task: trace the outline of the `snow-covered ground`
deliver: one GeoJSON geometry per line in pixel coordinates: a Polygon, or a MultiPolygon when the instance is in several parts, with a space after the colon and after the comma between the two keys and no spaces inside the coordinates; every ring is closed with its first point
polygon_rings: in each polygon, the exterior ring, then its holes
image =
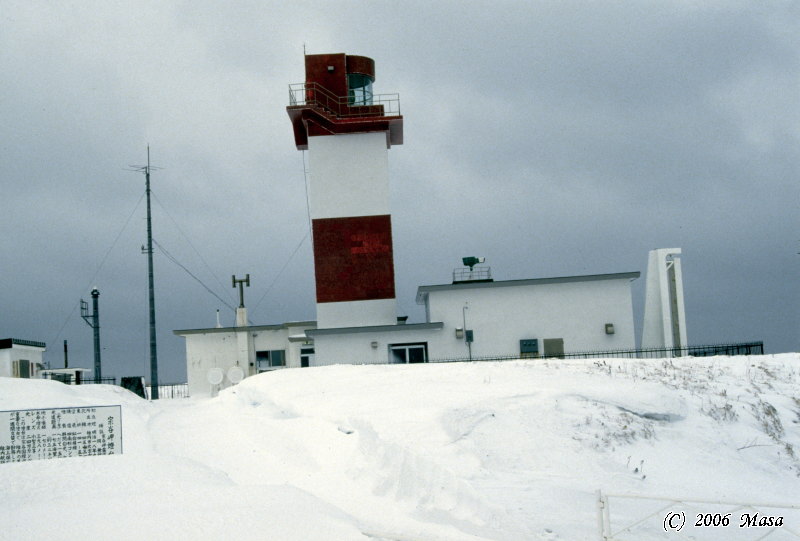
{"type": "MultiPolygon", "coordinates": [[[[119,455],[0,464],[0,540],[187,540],[210,539],[296,541],[594,540],[599,539],[597,492],[718,501],[800,503],[800,353],[772,356],[653,360],[592,359],[379,366],[342,366],[284,370],[253,377],[211,399],[145,401],[118,387],[95,385],[71,387],[56,382],[0,378],[0,410],[120,404],[122,408],[124,453],[119,455]]],[[[683,533],[701,539],[739,539],[731,528],[683,533]]],[[[784,535],[800,529],[800,512],[784,509],[784,535]]],[[[649,525],[651,538],[680,539],[676,534],[659,534],[660,515],[649,525]]],[[[615,501],[618,522],[636,518],[615,501]]]]}

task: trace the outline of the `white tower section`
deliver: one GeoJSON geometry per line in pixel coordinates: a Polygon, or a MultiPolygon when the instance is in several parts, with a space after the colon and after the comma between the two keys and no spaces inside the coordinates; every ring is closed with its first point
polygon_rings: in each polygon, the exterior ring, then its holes
{"type": "MultiPolygon", "coordinates": [[[[333,136],[309,136],[308,141],[309,166],[311,179],[309,193],[311,215],[313,220],[332,220],[353,218],[389,216],[389,183],[387,138],[384,132],[342,134],[333,136]]],[[[320,328],[384,325],[393,325],[397,323],[396,301],[393,295],[389,298],[365,299],[322,302],[317,304],[317,320],[320,328]]],[[[372,238],[377,238],[374,232],[362,232],[351,233],[354,242],[362,243],[364,252],[380,249],[390,250],[388,246],[370,247],[369,243],[372,238]]],[[[324,271],[324,263],[318,262],[319,269],[324,271]]],[[[326,247],[328,253],[332,248],[326,247]]]]}
{"type": "Polygon", "coordinates": [[[648,263],[643,327],[641,348],[682,348],[687,346],[683,287],[680,257],[681,252],[680,248],[650,250],[648,263]]]}

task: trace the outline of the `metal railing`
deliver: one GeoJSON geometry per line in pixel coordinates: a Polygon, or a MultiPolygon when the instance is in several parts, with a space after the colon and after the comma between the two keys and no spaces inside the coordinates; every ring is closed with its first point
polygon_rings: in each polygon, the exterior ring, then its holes
{"type": "MultiPolygon", "coordinates": [[[[158,393],[159,399],[164,399],[187,398],[189,397],[188,383],[174,383],[170,384],[158,384],[158,393]]],[[[153,385],[145,385],[145,391],[148,400],[151,400],[153,385]]]]}
{"type": "Polygon", "coordinates": [[[427,362],[458,362],[481,361],[495,361],[529,359],[584,358],[644,358],[701,357],[717,355],[726,356],[755,355],[764,355],[763,341],[756,342],[689,346],[680,348],[648,348],[574,352],[551,354],[508,354],[484,356],[460,357],[453,357],[433,359],[427,362]]]}
{"type": "Polygon", "coordinates": [[[452,279],[453,283],[481,281],[492,281],[491,267],[486,266],[484,267],[476,267],[473,269],[464,267],[462,268],[457,268],[453,270],[453,277],[452,279]]]}
{"type": "Polygon", "coordinates": [[[54,373],[45,371],[42,375],[42,379],[47,379],[60,382],[69,385],[105,384],[116,385],[117,381],[116,377],[105,377],[97,378],[91,377],[76,379],[73,374],[68,374],[54,373]]]}
{"type": "Polygon", "coordinates": [[[376,94],[372,95],[371,103],[365,104],[350,96],[337,96],[327,89],[317,83],[296,83],[289,85],[289,100],[290,106],[305,106],[318,108],[327,114],[339,119],[350,118],[359,118],[381,116],[400,116],[400,105],[399,94],[376,94]]]}
{"type": "Polygon", "coordinates": [[[117,381],[116,377],[103,377],[99,378],[89,378],[81,380],[80,384],[102,384],[117,385],[117,381]]]}

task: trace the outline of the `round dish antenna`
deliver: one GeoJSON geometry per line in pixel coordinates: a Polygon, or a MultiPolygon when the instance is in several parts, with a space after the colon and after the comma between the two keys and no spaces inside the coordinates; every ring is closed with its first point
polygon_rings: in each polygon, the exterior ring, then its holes
{"type": "Polygon", "coordinates": [[[209,370],[207,374],[207,378],[208,382],[212,385],[217,385],[222,382],[224,377],[224,373],[222,369],[216,367],[209,370]]]}
{"type": "Polygon", "coordinates": [[[233,366],[228,370],[227,375],[228,379],[234,384],[241,382],[244,377],[244,373],[242,369],[238,366],[233,366]]]}

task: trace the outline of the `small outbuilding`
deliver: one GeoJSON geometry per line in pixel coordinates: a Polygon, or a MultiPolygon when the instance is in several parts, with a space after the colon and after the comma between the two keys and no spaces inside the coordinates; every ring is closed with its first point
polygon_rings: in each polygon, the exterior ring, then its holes
{"type": "Polygon", "coordinates": [[[43,355],[46,350],[46,344],[42,342],[12,338],[0,339],[0,377],[33,378],[37,378],[42,370],[43,366],[43,355]]]}

